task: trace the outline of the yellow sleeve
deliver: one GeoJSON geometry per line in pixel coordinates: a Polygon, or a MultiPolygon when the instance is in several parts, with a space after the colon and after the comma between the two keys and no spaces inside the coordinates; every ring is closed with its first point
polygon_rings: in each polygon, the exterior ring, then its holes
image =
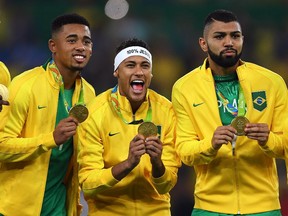
{"type": "Polygon", "coordinates": [[[8,69],[4,63],[0,61],[0,84],[2,84],[6,86],[7,87],[8,87],[11,81],[11,77],[8,69]]]}

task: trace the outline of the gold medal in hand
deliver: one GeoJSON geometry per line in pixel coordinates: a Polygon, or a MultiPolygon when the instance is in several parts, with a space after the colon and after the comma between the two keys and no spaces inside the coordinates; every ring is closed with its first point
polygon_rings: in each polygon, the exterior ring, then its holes
{"type": "Polygon", "coordinates": [[[249,123],[249,121],[246,117],[242,116],[238,116],[232,120],[231,125],[232,127],[236,129],[237,132],[236,133],[237,136],[241,136],[245,135],[245,131],[244,130],[247,123],[249,123]]]}
{"type": "Polygon", "coordinates": [[[79,123],[81,123],[85,121],[87,119],[89,112],[86,106],[85,106],[81,104],[78,104],[74,106],[70,109],[69,114],[69,116],[72,116],[77,119],[79,123]]]}
{"type": "Polygon", "coordinates": [[[156,136],[158,133],[158,129],[156,125],[154,123],[150,122],[143,122],[138,128],[138,133],[142,135],[146,138],[150,136],[156,136]]]}

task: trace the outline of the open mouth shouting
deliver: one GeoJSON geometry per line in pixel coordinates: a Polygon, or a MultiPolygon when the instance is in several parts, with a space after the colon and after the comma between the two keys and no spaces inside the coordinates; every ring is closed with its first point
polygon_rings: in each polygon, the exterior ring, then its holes
{"type": "Polygon", "coordinates": [[[133,80],[130,84],[130,85],[132,88],[134,93],[138,93],[138,94],[143,92],[144,88],[144,84],[145,84],[143,80],[133,80]]]}

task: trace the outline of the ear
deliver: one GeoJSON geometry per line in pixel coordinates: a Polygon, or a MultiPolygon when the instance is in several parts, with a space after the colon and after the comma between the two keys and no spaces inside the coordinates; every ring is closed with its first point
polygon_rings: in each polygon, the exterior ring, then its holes
{"type": "Polygon", "coordinates": [[[200,37],[199,40],[199,44],[201,48],[204,52],[207,52],[208,50],[207,44],[204,38],[200,37]]]}
{"type": "Polygon", "coordinates": [[[114,71],[113,74],[114,77],[118,78],[118,69],[114,71]]]}
{"type": "Polygon", "coordinates": [[[54,40],[53,39],[49,39],[48,44],[48,46],[51,52],[54,53],[56,52],[56,44],[54,40]]]}

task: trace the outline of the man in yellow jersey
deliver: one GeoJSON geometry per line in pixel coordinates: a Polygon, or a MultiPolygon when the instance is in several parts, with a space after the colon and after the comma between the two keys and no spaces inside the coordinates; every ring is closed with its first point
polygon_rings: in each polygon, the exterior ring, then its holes
{"type": "Polygon", "coordinates": [[[79,135],[79,152],[78,156],[79,168],[79,178],[89,210],[89,215],[121,216],[125,215],[134,216],[170,216],[170,197],[169,192],[177,182],[177,174],[180,162],[174,147],[175,137],[175,115],[170,101],[149,88],[152,76],[152,56],[145,41],[134,38],[123,42],[117,49],[114,64],[114,75],[119,83],[113,88],[106,91],[94,99],[88,106],[90,115],[86,121],[80,126],[79,135]],[[148,125],[154,125],[153,133],[143,133],[139,126],[148,125]]]}
{"type": "Polygon", "coordinates": [[[77,136],[76,132],[78,124],[83,120],[81,112],[86,109],[85,104],[96,96],[94,88],[81,77],[81,72],[88,62],[92,53],[92,43],[89,23],[85,18],[77,14],[64,14],[53,20],[51,27],[51,38],[48,42],[53,57],[44,64],[22,73],[14,78],[9,87],[10,92],[9,109],[5,109],[0,115],[7,116],[7,120],[0,123],[3,129],[0,133],[0,215],[27,216],[34,216],[38,215],[45,216],[80,216],[78,173],[76,157],[77,145],[77,136]],[[80,108],[80,115],[75,115],[75,108],[80,108]]]}
{"type": "MultiPolygon", "coordinates": [[[[4,85],[7,88],[9,85],[11,81],[11,79],[9,71],[4,63],[0,61],[0,84],[4,85]]],[[[7,106],[8,104],[9,106],[9,102],[7,100],[3,100],[3,97],[0,93],[0,113],[2,110],[3,105],[7,106]]]]}
{"type": "Polygon", "coordinates": [[[287,89],[284,80],[277,74],[253,63],[245,62],[240,59],[243,45],[243,36],[240,24],[236,16],[232,12],[224,10],[217,10],[208,15],[205,21],[203,35],[199,40],[200,47],[208,56],[202,65],[181,78],[174,84],[172,92],[172,101],[177,117],[177,129],[176,148],[183,163],[194,168],[196,174],[195,197],[195,205],[191,216],[241,215],[250,216],[281,216],[279,197],[277,172],[275,158],[284,158],[284,145],[282,141],[283,133],[283,120],[287,118],[287,89]]]}

